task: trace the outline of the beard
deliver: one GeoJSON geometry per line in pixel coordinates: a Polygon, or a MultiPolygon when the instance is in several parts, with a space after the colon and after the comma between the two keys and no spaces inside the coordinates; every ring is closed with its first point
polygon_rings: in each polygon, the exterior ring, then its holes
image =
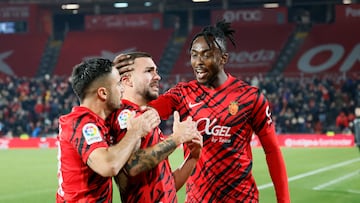
{"type": "Polygon", "coordinates": [[[160,93],[154,93],[150,91],[147,91],[144,96],[145,99],[149,102],[158,98],[159,94],[160,93]]]}
{"type": "Polygon", "coordinates": [[[111,111],[117,110],[117,109],[121,108],[122,104],[121,99],[115,99],[108,101],[106,104],[107,108],[111,111]]]}

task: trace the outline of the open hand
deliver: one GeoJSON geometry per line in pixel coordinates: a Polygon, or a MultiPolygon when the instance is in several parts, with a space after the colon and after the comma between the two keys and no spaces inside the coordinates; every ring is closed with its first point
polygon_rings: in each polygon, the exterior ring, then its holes
{"type": "Polygon", "coordinates": [[[196,122],[191,119],[193,118],[189,116],[186,120],[181,122],[180,119],[179,113],[176,111],[174,113],[173,132],[173,136],[177,138],[178,142],[177,144],[181,144],[183,143],[192,141],[192,140],[197,138],[200,134],[198,130],[197,129],[196,122]]]}
{"type": "Polygon", "coordinates": [[[144,137],[160,124],[160,118],[157,111],[152,108],[145,108],[143,113],[142,114],[138,116],[132,115],[127,122],[127,129],[128,131],[132,131],[137,135],[141,137],[144,137]]]}

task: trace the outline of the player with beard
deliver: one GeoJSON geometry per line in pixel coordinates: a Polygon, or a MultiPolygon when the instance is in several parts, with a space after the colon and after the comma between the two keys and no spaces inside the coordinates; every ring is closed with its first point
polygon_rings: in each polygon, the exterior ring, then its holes
{"type": "MultiPolygon", "coordinates": [[[[141,139],[140,148],[135,151],[124,168],[115,179],[119,189],[122,202],[132,203],[140,203],[177,202],[176,191],[181,188],[193,170],[200,155],[202,144],[201,134],[197,131],[195,122],[189,117],[182,122],[179,121],[179,115],[176,111],[174,115],[173,134],[167,137],[161,132],[160,128],[156,128],[146,136],[141,139]],[[172,171],[167,157],[180,145],[185,144],[191,151],[183,163],[177,170],[172,171]]],[[[117,135],[109,142],[116,143],[122,140],[127,131],[127,118],[133,114],[140,115],[144,112],[138,107],[145,105],[159,96],[159,82],[161,78],[157,72],[157,67],[149,54],[141,52],[128,53],[129,59],[135,62],[129,66],[134,69],[122,74],[122,83],[124,86],[124,95],[122,101],[124,106],[110,115],[107,120],[112,135],[117,135]]]]}
{"type": "Polygon", "coordinates": [[[56,196],[56,203],[68,203],[75,202],[82,203],[89,202],[108,203],[112,202],[112,176],[117,174],[127,161],[135,147],[137,142],[152,129],[157,126],[160,122],[157,112],[152,109],[145,108],[142,115],[135,118],[134,116],[128,119],[128,131],[121,142],[113,146],[109,146],[106,139],[109,135],[109,130],[105,123],[105,118],[113,111],[121,106],[121,98],[124,90],[121,84],[121,78],[116,66],[110,60],[101,58],[94,58],[82,62],[74,67],[71,77],[71,85],[80,102],[80,106],[73,107],[70,113],[59,118],[58,153],[58,180],[59,184],[56,196]]]}
{"type": "MultiPolygon", "coordinates": [[[[257,87],[251,86],[245,82],[236,78],[225,71],[225,66],[228,60],[229,55],[227,51],[227,38],[235,46],[233,35],[235,31],[231,27],[229,22],[221,21],[214,26],[207,26],[194,36],[190,47],[191,63],[196,80],[188,82],[181,82],[150,103],[150,105],[157,109],[162,119],[167,119],[175,111],[179,111],[181,119],[191,116],[197,122],[197,126],[203,137],[203,146],[202,153],[194,171],[187,181],[186,196],[186,203],[199,202],[223,202],[230,203],[235,202],[259,202],[259,192],[252,173],[253,161],[252,157],[251,142],[254,133],[258,136],[265,153],[268,169],[276,191],[277,202],[286,203],[290,202],[290,197],[285,163],[277,139],[268,100],[257,87]]],[[[120,64],[126,56],[120,55],[113,61],[120,64]]],[[[120,71],[130,71],[126,68],[121,68],[120,71]]],[[[185,145],[185,156],[189,153],[185,145]]]]}

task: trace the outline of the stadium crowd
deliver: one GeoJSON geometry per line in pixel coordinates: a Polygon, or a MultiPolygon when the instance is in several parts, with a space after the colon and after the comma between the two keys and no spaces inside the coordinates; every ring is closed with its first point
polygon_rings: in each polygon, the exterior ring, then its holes
{"type": "MultiPolygon", "coordinates": [[[[311,133],[322,134],[330,132],[336,133],[349,134],[353,133],[353,122],[355,118],[354,109],[360,106],[360,75],[350,78],[335,76],[331,76],[320,78],[316,77],[306,78],[299,77],[295,78],[288,78],[280,75],[275,77],[265,77],[260,75],[250,77],[242,78],[252,85],[257,86],[265,93],[271,103],[273,116],[276,123],[277,133],[280,134],[311,133]]],[[[46,75],[41,78],[22,78],[11,76],[0,77],[0,136],[16,137],[21,136],[37,137],[48,136],[55,136],[58,132],[58,116],[70,112],[72,106],[77,105],[77,99],[66,76],[52,76],[46,75]]],[[[174,80],[162,81],[162,91],[167,90],[175,84],[174,80]]],[[[170,128],[165,121],[161,128],[170,128]]]]}

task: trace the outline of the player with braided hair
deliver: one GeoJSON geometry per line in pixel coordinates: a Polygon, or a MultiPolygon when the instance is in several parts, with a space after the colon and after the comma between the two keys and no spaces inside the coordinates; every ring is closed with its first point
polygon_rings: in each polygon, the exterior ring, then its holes
{"type": "MultiPolygon", "coordinates": [[[[285,163],[276,137],[275,130],[268,101],[258,88],[250,85],[226,72],[224,68],[228,60],[227,43],[228,38],[235,47],[233,35],[235,31],[231,27],[229,22],[221,21],[214,26],[207,26],[193,38],[190,49],[191,63],[196,80],[188,82],[181,82],[150,103],[150,105],[157,109],[162,119],[167,119],[175,110],[179,112],[182,120],[190,116],[197,122],[197,126],[203,137],[203,149],[200,157],[192,174],[187,181],[186,198],[186,203],[201,202],[223,202],[230,203],[237,202],[250,203],[259,202],[259,193],[252,172],[253,161],[251,147],[251,140],[254,133],[258,136],[265,153],[269,172],[275,187],[277,202],[288,203],[290,199],[285,163]]],[[[115,59],[115,63],[121,63],[123,56],[119,56],[115,59]]],[[[185,156],[189,153],[185,146],[185,156]]],[[[121,68],[120,71],[128,71],[121,68]]]]}

